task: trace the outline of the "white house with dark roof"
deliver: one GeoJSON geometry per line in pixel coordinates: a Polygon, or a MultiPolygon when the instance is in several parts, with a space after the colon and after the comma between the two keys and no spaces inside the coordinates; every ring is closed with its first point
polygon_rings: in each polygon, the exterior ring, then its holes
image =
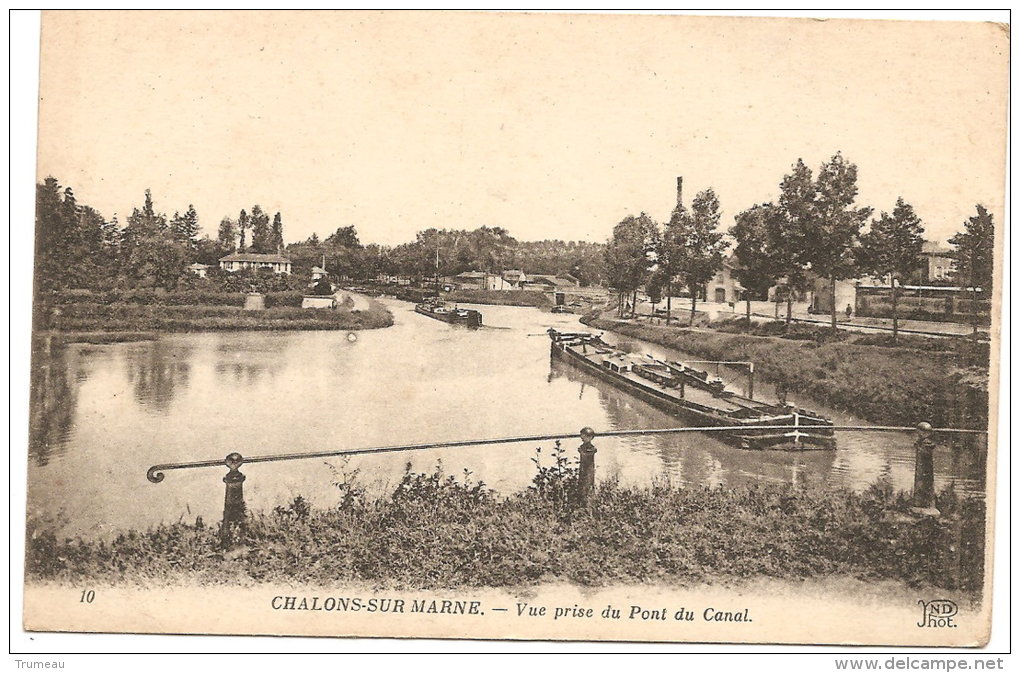
{"type": "Polygon", "coordinates": [[[219,259],[219,267],[227,271],[232,272],[247,269],[269,269],[277,273],[290,274],[292,263],[290,259],[278,254],[240,253],[234,253],[219,259]]]}

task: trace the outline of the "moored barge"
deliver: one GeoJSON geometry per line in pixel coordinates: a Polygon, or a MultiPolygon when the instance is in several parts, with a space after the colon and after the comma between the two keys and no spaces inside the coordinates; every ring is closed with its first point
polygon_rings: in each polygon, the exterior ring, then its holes
{"type": "Polygon", "coordinates": [[[822,450],[835,448],[833,423],[814,412],[782,404],[771,404],[739,395],[725,389],[721,381],[711,379],[703,372],[686,367],[682,363],[643,358],[616,349],[602,340],[601,335],[574,332],[567,333],[549,329],[552,356],[571,363],[655,406],[697,425],[733,428],[716,433],[725,441],[740,448],[763,450],[822,450]]]}
{"type": "Polygon", "coordinates": [[[472,328],[479,328],[482,324],[482,317],[480,312],[472,309],[464,309],[456,307],[451,308],[441,301],[430,301],[417,304],[415,309],[417,313],[452,324],[460,324],[472,328]]]}

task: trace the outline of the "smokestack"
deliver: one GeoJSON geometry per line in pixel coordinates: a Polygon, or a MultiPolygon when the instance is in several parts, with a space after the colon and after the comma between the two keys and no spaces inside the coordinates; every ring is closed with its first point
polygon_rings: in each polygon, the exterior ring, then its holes
{"type": "Polygon", "coordinates": [[[682,176],[677,176],[677,206],[683,207],[683,180],[682,176]]]}

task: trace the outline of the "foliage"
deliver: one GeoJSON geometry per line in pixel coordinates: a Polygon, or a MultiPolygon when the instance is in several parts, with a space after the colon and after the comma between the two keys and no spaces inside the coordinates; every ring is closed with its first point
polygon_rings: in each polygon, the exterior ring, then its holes
{"type": "Polygon", "coordinates": [[[559,440],[556,440],[551,455],[552,461],[551,465],[544,465],[542,461],[541,447],[536,449],[536,455],[531,459],[537,470],[530,487],[541,497],[561,507],[577,502],[577,494],[579,469],[577,463],[577,459],[569,459],[559,440]]]}
{"type": "Polygon", "coordinates": [[[43,292],[60,287],[81,287],[106,281],[117,273],[118,253],[120,245],[120,234],[116,222],[108,222],[95,210],[87,206],[79,205],[70,186],[63,190],[55,178],[49,177],[36,187],[36,289],[43,292]]]}
{"type": "Polygon", "coordinates": [[[960,284],[966,287],[981,287],[986,293],[990,293],[992,286],[994,251],[994,227],[992,215],[979,203],[976,207],[977,214],[969,218],[964,224],[964,231],[958,233],[949,239],[949,244],[955,248],[951,254],[954,261],[955,277],[960,284]]]}
{"type": "Polygon", "coordinates": [[[250,215],[250,220],[252,233],[251,246],[249,252],[260,254],[265,254],[277,252],[272,243],[272,233],[270,227],[269,215],[257,204],[252,207],[250,215]]]}
{"type": "Polygon", "coordinates": [[[870,230],[862,236],[859,257],[861,269],[879,277],[889,277],[892,298],[893,340],[898,336],[898,316],[896,311],[897,283],[903,278],[908,276],[921,265],[921,256],[924,229],[920,220],[915,213],[911,205],[898,197],[892,216],[882,211],[881,216],[871,224],[870,230]]]}
{"type": "Polygon", "coordinates": [[[231,330],[280,330],[369,329],[391,326],[393,321],[392,314],[377,302],[371,302],[369,311],[360,311],[343,308],[332,310],[301,309],[298,295],[291,293],[267,294],[268,309],[261,311],[246,311],[235,305],[179,305],[119,303],[105,304],[84,302],[50,307],[41,327],[65,332],[116,331],[144,331],[181,332],[231,330]]]}
{"type": "Polygon", "coordinates": [[[891,580],[922,589],[940,588],[979,594],[983,585],[985,513],[983,502],[944,492],[936,500],[944,519],[904,522],[908,498],[880,485],[863,492],[766,484],[734,489],[680,488],[662,484],[644,487],[621,487],[611,482],[600,484],[587,507],[565,500],[551,507],[548,493],[532,489],[502,498],[471,477],[444,476],[440,465],[431,473],[406,472],[393,494],[370,500],[354,497],[320,510],[300,496],[267,515],[254,512],[249,518],[241,554],[226,557],[219,546],[217,527],[200,522],[163,525],[142,532],[128,531],[109,541],[62,538],[40,521],[28,522],[26,569],[29,580],[151,583],[187,580],[236,585],[238,581],[334,585],[353,581],[400,588],[513,587],[547,581],[566,581],[589,586],[650,582],[687,586],[708,582],[731,582],[751,578],[801,579],[851,577],[864,581],[891,580]]]}
{"type": "Polygon", "coordinates": [[[607,281],[621,297],[622,309],[622,295],[636,292],[647,279],[652,262],[651,255],[657,225],[646,213],[641,213],[638,217],[628,216],[614,227],[612,238],[605,250],[606,276],[607,281]]]}
{"type": "Polygon", "coordinates": [[[749,302],[752,297],[762,299],[766,297],[768,291],[784,273],[779,255],[770,245],[775,237],[770,235],[770,231],[776,229],[775,222],[782,217],[775,205],[767,203],[754,206],[737,214],[734,225],[729,232],[736,242],[735,253],[737,265],[733,273],[746,291],[746,297],[749,302]]]}
{"type": "Polygon", "coordinates": [[[675,268],[682,284],[688,288],[692,298],[691,322],[693,322],[696,307],[697,297],[706,283],[722,268],[724,251],[728,248],[730,242],[723,240],[723,233],[717,229],[720,219],[719,202],[713,190],[706,189],[695,196],[690,213],[681,210],[676,224],[668,227],[675,259],[675,268]]]}

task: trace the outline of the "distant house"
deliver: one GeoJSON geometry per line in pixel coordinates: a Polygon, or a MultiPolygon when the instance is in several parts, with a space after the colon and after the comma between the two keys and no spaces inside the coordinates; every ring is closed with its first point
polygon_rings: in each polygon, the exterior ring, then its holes
{"type": "Polygon", "coordinates": [[[510,284],[496,274],[474,271],[469,271],[457,275],[447,281],[447,284],[458,289],[473,289],[502,290],[511,289],[510,284]]]}
{"type": "Polygon", "coordinates": [[[195,262],[189,265],[187,269],[190,273],[194,274],[201,278],[207,277],[207,273],[209,268],[211,268],[210,265],[203,264],[195,262]]]}
{"type": "Polygon", "coordinates": [[[833,296],[833,286],[829,278],[814,276],[812,280],[811,291],[812,295],[809,313],[827,314],[831,313],[834,303],[837,314],[844,312],[847,306],[851,307],[852,311],[856,311],[857,303],[857,289],[861,283],[859,279],[837,280],[835,284],[835,296],[833,296]]]}
{"type": "Polygon", "coordinates": [[[923,261],[920,280],[922,284],[949,281],[952,276],[954,261],[950,250],[935,242],[925,241],[922,246],[921,256],[923,261]]]}
{"type": "Polygon", "coordinates": [[[705,301],[720,303],[734,303],[740,300],[744,289],[734,277],[733,272],[736,267],[736,260],[732,254],[730,257],[724,260],[721,268],[705,286],[705,301]]]}
{"type": "Polygon", "coordinates": [[[326,277],[327,273],[323,268],[317,266],[313,266],[311,270],[311,280],[316,281],[324,277],[326,277]]]}
{"type": "Polygon", "coordinates": [[[546,290],[560,290],[572,288],[579,286],[579,281],[568,274],[553,275],[543,274],[531,274],[522,285],[529,289],[546,290]]]}
{"type": "Polygon", "coordinates": [[[502,275],[503,280],[507,282],[512,288],[520,288],[529,280],[522,270],[510,269],[512,270],[505,270],[502,275]]]}
{"type": "Polygon", "coordinates": [[[219,259],[220,268],[230,272],[248,269],[269,269],[277,273],[291,274],[291,260],[281,255],[275,254],[241,253],[234,253],[219,259]]]}

